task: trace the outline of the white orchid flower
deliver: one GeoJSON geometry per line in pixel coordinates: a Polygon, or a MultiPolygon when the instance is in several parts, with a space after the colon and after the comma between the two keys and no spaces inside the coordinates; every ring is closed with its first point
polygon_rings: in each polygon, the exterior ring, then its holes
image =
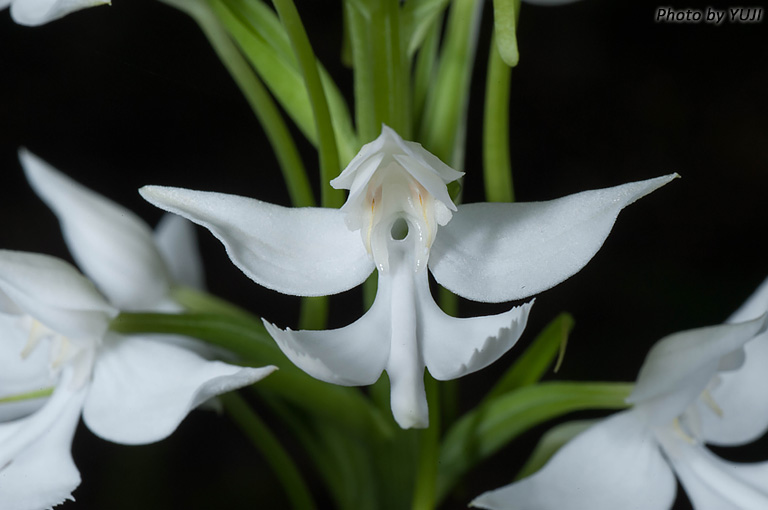
{"type": "Polygon", "coordinates": [[[445,184],[462,176],[416,143],[404,140],[385,125],[380,137],[363,147],[332,185],[351,190],[342,209],[312,208],[287,208],[244,197],[148,185],[140,190],[143,197],[158,207],[183,216],[209,229],[225,246],[232,261],[255,282],[282,293],[303,296],[330,295],[360,285],[375,268],[380,280],[375,302],[364,316],[346,328],[324,331],[284,331],[265,321],[266,327],[286,355],[303,370],[320,380],[343,385],[371,385],[386,370],[390,379],[392,412],[402,428],[428,426],[428,415],[423,379],[425,366],[436,379],[448,380],[479,370],[493,362],[514,345],[524,329],[531,302],[498,315],[463,319],[446,316],[434,302],[429,287],[427,267],[442,286],[465,298],[487,302],[500,302],[526,298],[553,286],[577,272],[599,249],[622,208],[676,177],[669,176],[607,189],[582,193],[549,202],[521,204],[472,204],[455,206],[445,184]]]}
{"type": "Polygon", "coordinates": [[[29,26],[38,26],[63,17],[75,11],[87,8],[111,3],[111,0],[0,0],[0,10],[10,6],[10,10],[11,16],[16,23],[29,26]]]}
{"type": "Polygon", "coordinates": [[[731,318],[745,321],[676,333],[661,340],[650,351],[640,371],[635,389],[628,399],[635,407],[599,422],[561,448],[541,470],[530,477],[482,495],[472,502],[472,506],[494,510],[517,509],[544,510],[566,508],[577,510],[613,510],[619,508],[659,510],[672,508],[676,492],[675,473],[696,510],[756,510],[768,508],[768,463],[733,463],[718,457],[705,447],[706,442],[734,446],[757,438],[768,429],[768,406],[765,399],[766,375],[765,366],[768,338],[765,328],[768,293],[768,282],[731,318]]]}
{"type": "Polygon", "coordinates": [[[157,335],[122,336],[108,331],[109,320],[122,310],[173,310],[179,308],[168,297],[168,283],[174,278],[195,281],[196,263],[185,258],[173,271],[166,269],[161,253],[169,254],[170,240],[180,241],[175,249],[187,249],[189,224],[178,218],[161,227],[157,246],[147,226],[128,211],[68,179],[29,153],[22,152],[21,159],[32,185],[60,217],[65,235],[77,258],[113,303],[109,303],[73,266],[51,256],[0,250],[0,500],[3,510],[47,508],[66,500],[80,482],[69,452],[74,429],[81,413],[87,426],[100,437],[123,444],[141,444],[159,441],[172,433],[188,412],[217,395],[253,383],[271,373],[276,367],[245,368],[203,358],[191,340],[157,335]],[[52,396],[33,399],[42,390],[52,388],[52,396]]]}

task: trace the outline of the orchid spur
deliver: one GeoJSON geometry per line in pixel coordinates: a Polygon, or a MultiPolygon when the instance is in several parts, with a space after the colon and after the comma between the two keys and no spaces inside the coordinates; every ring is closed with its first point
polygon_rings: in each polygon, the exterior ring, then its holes
{"type": "Polygon", "coordinates": [[[60,217],[69,246],[78,245],[73,251],[112,302],[108,302],[88,280],[67,263],[53,257],[23,252],[0,251],[0,497],[4,510],[47,508],[66,500],[79,483],[79,476],[68,451],[80,414],[91,431],[105,439],[124,444],[141,444],[159,441],[173,432],[188,412],[216,395],[256,382],[272,372],[276,367],[245,368],[203,358],[207,352],[189,338],[156,335],[122,336],[108,330],[109,322],[122,309],[167,310],[179,309],[167,296],[171,275],[195,281],[194,265],[172,256],[173,249],[185,249],[189,243],[189,225],[177,218],[165,223],[155,242],[147,226],[130,212],[72,181],[26,151],[21,151],[21,159],[31,183],[60,217]]]}
{"type": "Polygon", "coordinates": [[[63,17],[75,11],[99,5],[110,4],[110,0],[0,0],[0,10],[10,6],[10,12],[13,19],[16,23],[29,26],[38,26],[63,17]]]}
{"type": "Polygon", "coordinates": [[[463,297],[484,302],[501,302],[526,298],[553,286],[579,271],[600,248],[621,209],[673,179],[674,175],[578,194],[548,202],[521,204],[472,204],[456,206],[449,196],[446,184],[462,176],[419,145],[405,140],[385,125],[379,138],[365,145],[331,185],[350,190],[342,209],[312,208],[287,208],[244,197],[150,185],[139,190],[144,198],[158,207],[183,216],[209,229],[225,246],[233,263],[255,282],[282,293],[303,296],[327,295],[342,292],[362,283],[374,269],[378,269],[378,291],[373,305],[360,319],[345,328],[322,331],[284,331],[265,321],[265,326],[289,359],[309,374],[324,381],[344,385],[372,385],[385,370],[390,375],[392,416],[402,428],[428,426],[428,417],[423,378],[425,366],[437,380],[450,380],[481,369],[498,359],[514,345],[524,329],[531,302],[497,315],[460,319],[443,314],[430,295],[427,267],[440,285],[463,297]]]}
{"type": "Polygon", "coordinates": [[[718,458],[704,444],[735,446],[756,440],[768,429],[768,403],[765,397],[766,378],[765,363],[768,358],[768,333],[765,328],[768,308],[768,284],[767,280],[726,324],[676,333],[661,340],[651,349],[640,371],[635,389],[627,400],[634,407],[597,423],[562,447],[540,471],[525,479],[483,494],[473,501],[472,506],[494,510],[518,509],[553,510],[561,508],[605,510],[620,508],[670,509],[674,501],[676,489],[674,471],[696,510],[756,510],[768,508],[768,463],[735,463],[718,458]]]}

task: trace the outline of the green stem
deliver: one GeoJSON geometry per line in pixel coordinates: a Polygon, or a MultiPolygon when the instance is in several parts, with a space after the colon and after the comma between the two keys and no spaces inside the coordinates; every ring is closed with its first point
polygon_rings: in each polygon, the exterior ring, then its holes
{"type": "Polygon", "coordinates": [[[440,446],[440,403],[438,382],[428,374],[425,374],[425,388],[429,405],[429,427],[420,432],[418,469],[411,510],[434,510],[436,500],[438,465],[440,446]]]}
{"type": "Polygon", "coordinates": [[[314,199],[301,158],[285,123],[269,94],[216,18],[210,6],[202,0],[161,0],[164,2],[190,15],[198,24],[245,97],[259,121],[274,151],[284,177],[293,204],[297,206],[308,206],[314,204],[314,199]]]}
{"type": "Polygon", "coordinates": [[[378,134],[381,126],[377,124],[375,112],[375,99],[372,68],[373,60],[369,35],[369,28],[364,14],[360,10],[360,5],[353,0],[345,0],[344,5],[346,18],[348,23],[354,73],[355,118],[361,144],[372,141],[378,134]]]}
{"type": "Polygon", "coordinates": [[[509,112],[511,69],[502,59],[496,43],[496,35],[493,35],[490,46],[486,87],[483,141],[483,159],[485,194],[487,202],[514,202],[514,190],[512,180],[512,171],[509,147],[509,112]]]}
{"type": "Polygon", "coordinates": [[[244,400],[239,394],[233,392],[219,396],[227,413],[251,442],[260,452],[282,484],[293,508],[297,510],[312,510],[316,507],[300,472],[273,433],[244,400]]]}
{"type": "Polygon", "coordinates": [[[401,46],[399,6],[398,0],[375,0],[371,5],[370,27],[373,67],[374,106],[376,123],[379,127],[383,123],[388,125],[405,138],[410,138],[409,110],[406,99],[405,56],[401,46]]]}
{"type": "Polygon", "coordinates": [[[373,92],[375,125],[380,128],[382,123],[389,123],[389,105],[392,91],[390,89],[391,84],[388,78],[389,63],[388,59],[387,30],[385,0],[374,0],[369,3],[371,10],[368,24],[371,49],[372,80],[373,92]]]}
{"type": "Polygon", "coordinates": [[[345,197],[340,190],[333,189],[330,185],[330,181],[337,176],[341,169],[331,117],[326,96],[318,70],[318,64],[298,12],[292,0],[272,0],[289,37],[301,69],[314,114],[319,150],[321,190],[321,203],[323,207],[339,208],[342,204],[345,197]]]}
{"type": "Polygon", "coordinates": [[[494,8],[494,41],[493,45],[496,46],[500,56],[506,64],[511,67],[516,66],[519,60],[519,54],[517,45],[516,34],[519,17],[520,7],[521,0],[494,0],[493,4],[494,8]]]}
{"type": "Polygon", "coordinates": [[[411,139],[413,129],[410,112],[411,110],[409,89],[409,60],[405,54],[406,46],[402,40],[401,31],[400,0],[383,0],[385,4],[385,17],[387,24],[388,77],[391,92],[389,121],[393,129],[406,139],[411,139]]]}
{"type": "Polygon", "coordinates": [[[308,329],[315,330],[321,330],[326,328],[329,306],[329,301],[327,296],[319,296],[315,297],[306,297],[302,298],[301,303],[299,322],[299,328],[304,330],[308,329]]]}
{"type": "Polygon", "coordinates": [[[434,88],[428,96],[424,115],[420,128],[418,138],[428,150],[451,166],[461,169],[465,145],[466,121],[472,65],[477,44],[482,3],[475,0],[455,0],[452,4],[448,19],[445,40],[441,54],[434,88]]]}
{"type": "Polygon", "coordinates": [[[443,23],[437,22],[431,26],[426,36],[425,42],[420,48],[416,56],[416,60],[414,72],[412,94],[413,122],[415,126],[420,125],[424,114],[425,103],[429,89],[433,86],[434,73],[440,34],[439,28],[443,23]]]}

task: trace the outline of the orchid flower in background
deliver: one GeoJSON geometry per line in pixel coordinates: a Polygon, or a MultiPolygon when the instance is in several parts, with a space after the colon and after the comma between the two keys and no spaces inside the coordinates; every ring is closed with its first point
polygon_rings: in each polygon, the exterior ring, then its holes
{"type": "Polygon", "coordinates": [[[0,10],[10,6],[10,10],[11,16],[16,23],[29,26],[38,26],[63,17],[66,15],[79,10],[100,5],[111,4],[111,0],[0,0],[0,10]]]}
{"type": "Polygon", "coordinates": [[[395,419],[402,428],[428,426],[428,417],[423,378],[425,366],[438,381],[457,378],[490,365],[514,345],[524,329],[531,302],[498,315],[461,319],[446,316],[433,301],[429,287],[427,267],[442,286],[465,298],[486,302],[501,302],[526,298],[553,286],[579,271],[599,249],[622,208],[677,177],[672,175],[602,190],[585,192],[549,202],[522,204],[472,204],[455,206],[445,185],[461,176],[417,143],[404,140],[385,125],[381,135],[358,153],[332,185],[351,190],[343,208],[287,208],[244,197],[148,185],[140,190],[144,198],[158,207],[183,216],[209,229],[225,246],[232,261],[255,282],[282,293],[301,296],[329,295],[344,291],[362,283],[375,268],[379,275],[378,291],[372,307],[358,321],[341,329],[322,331],[284,331],[265,321],[265,325],[284,353],[305,372],[321,380],[342,385],[372,385],[387,370],[391,386],[391,407],[395,419]]]}
{"type": "Polygon", "coordinates": [[[99,436],[121,443],[134,444],[154,442],[169,436],[189,411],[215,395],[255,382],[272,372],[275,367],[245,368],[204,360],[189,350],[147,338],[121,337],[108,331],[109,322],[118,312],[97,291],[90,282],[68,263],[46,255],[0,250],[0,327],[2,331],[0,350],[0,496],[4,510],[46,508],[64,501],[79,484],[79,476],[70,456],[70,445],[81,411],[89,428],[99,436]]]}
{"type": "Polygon", "coordinates": [[[85,277],[64,261],[43,255],[8,251],[0,251],[0,326],[3,330],[0,351],[0,497],[4,510],[45,508],[68,499],[80,480],[69,453],[72,436],[81,412],[87,427],[102,438],[125,444],[141,444],[159,441],[172,433],[190,410],[222,393],[254,383],[272,372],[276,367],[245,368],[203,358],[199,347],[191,339],[161,335],[139,335],[123,336],[108,331],[109,321],[121,310],[164,310],[180,308],[167,297],[170,274],[195,281],[194,263],[188,260],[168,271],[160,253],[182,237],[178,249],[186,247],[181,220],[164,223],[157,246],[146,226],[128,211],[68,179],[31,154],[22,151],[21,159],[32,185],[60,216],[67,240],[77,257],[112,303],[108,302],[85,277]]]}
{"type": "Polygon", "coordinates": [[[635,407],[601,421],[562,447],[542,469],[530,477],[482,495],[472,502],[472,506],[495,510],[523,508],[533,510],[568,509],[612,510],[617,508],[670,509],[676,493],[675,472],[695,509],[758,510],[768,508],[768,463],[735,463],[721,459],[705,447],[706,443],[734,446],[754,440],[768,430],[768,406],[764,392],[768,379],[765,369],[768,340],[765,322],[768,309],[768,279],[726,324],[677,333],[660,340],[650,351],[640,371],[635,389],[627,400],[635,407]]]}
{"type": "Polygon", "coordinates": [[[88,189],[58,171],[27,150],[20,149],[19,157],[27,179],[35,192],[51,209],[59,220],[65,241],[77,265],[115,307],[123,311],[158,311],[177,312],[182,309],[170,296],[172,287],[179,284],[201,290],[204,284],[202,264],[198,252],[193,224],[175,215],[166,215],[153,233],[149,226],[131,211],[88,189]]]}

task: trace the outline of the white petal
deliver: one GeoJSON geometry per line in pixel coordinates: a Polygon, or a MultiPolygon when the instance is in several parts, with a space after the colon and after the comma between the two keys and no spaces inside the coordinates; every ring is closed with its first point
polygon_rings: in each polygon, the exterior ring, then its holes
{"type": "Polygon", "coordinates": [[[620,509],[665,510],[671,507],[675,497],[676,485],[671,469],[663,458],[656,442],[635,413],[628,411],[611,417],[593,426],[562,447],[542,469],[530,477],[497,490],[486,492],[472,502],[471,506],[496,510],[511,509],[540,510],[615,510],[620,509]]]}
{"type": "Polygon", "coordinates": [[[80,476],[70,454],[72,440],[79,418],[81,408],[86,389],[73,393],[62,387],[41,410],[28,418],[14,422],[0,425],[0,500],[3,510],[37,510],[51,507],[72,498],[72,491],[80,484],[80,476]],[[20,435],[26,435],[24,444],[10,459],[4,455],[10,446],[14,446],[20,435]]]}
{"type": "Polygon", "coordinates": [[[671,429],[659,433],[659,439],[664,447],[664,451],[674,468],[695,509],[700,510],[763,510],[768,508],[768,463],[738,464],[721,459],[699,444],[689,442],[678,436],[671,429]]]}
{"type": "Polygon", "coordinates": [[[546,202],[501,204],[497,203],[482,203],[462,205],[449,223],[439,230],[430,256],[429,267],[438,282],[456,294],[469,299],[486,302],[500,302],[525,298],[550,288],[578,272],[599,250],[610,231],[621,209],[675,178],[676,174],[605,189],[589,191],[546,202]]]}
{"type": "Polygon", "coordinates": [[[92,384],[83,411],[83,418],[90,430],[104,439],[123,444],[143,444],[158,441],[170,435],[189,412],[203,402],[219,394],[251,384],[274,371],[275,367],[243,368],[216,361],[208,361],[185,349],[146,337],[121,337],[111,334],[106,340],[95,367],[92,384]]]}
{"type": "Polygon", "coordinates": [[[649,352],[640,370],[635,387],[627,402],[651,406],[650,412],[654,415],[653,420],[655,424],[668,423],[681,413],[701,394],[718,371],[721,358],[739,349],[764,327],[765,316],[745,323],[719,325],[680,332],[667,336],[655,344],[649,352]]]}
{"type": "Polygon", "coordinates": [[[15,22],[21,24],[31,26],[38,26],[62,17],[72,12],[82,9],[99,5],[110,4],[110,0],[14,0],[11,6],[11,14],[15,22]]]}
{"type": "Polygon", "coordinates": [[[75,260],[86,275],[92,280],[114,305],[123,310],[151,309],[153,305],[167,294],[170,283],[165,265],[154,243],[151,230],[141,219],[125,208],[86,188],[56,170],[23,148],[19,156],[31,186],[53,211],[59,219],[66,242],[75,260]]]}
{"type": "Polygon", "coordinates": [[[69,264],[57,258],[39,254],[0,250],[0,292],[12,301],[22,312],[35,318],[52,330],[70,337],[79,338],[90,336],[100,337],[107,328],[110,317],[116,315],[117,311],[107,304],[91,283],[69,264]]]}
{"type": "Polygon", "coordinates": [[[224,245],[233,263],[255,282],[282,293],[304,296],[329,295],[347,290],[363,282],[372,271],[374,266],[361,241],[358,233],[351,232],[344,223],[344,213],[336,209],[310,208],[287,208],[248,198],[224,194],[154,186],[147,186],[140,190],[143,197],[151,203],[165,210],[173,212],[209,229],[224,245]]]}
{"type": "Polygon", "coordinates": [[[525,328],[529,312],[533,301],[497,315],[467,318],[455,318],[447,315],[436,305],[431,296],[426,277],[420,286],[417,282],[420,330],[422,334],[422,350],[425,363],[431,375],[438,380],[448,380],[457,378],[484,368],[494,362],[509,350],[517,341],[525,328]]]}
{"type": "Polygon", "coordinates": [[[170,273],[174,283],[198,289],[204,289],[204,274],[201,256],[198,249],[197,238],[193,224],[184,218],[173,214],[165,214],[157,226],[154,233],[155,243],[170,273]]]}
{"type": "Polygon", "coordinates": [[[380,286],[375,300],[371,308],[359,319],[348,326],[339,329],[315,331],[309,330],[294,331],[289,328],[282,330],[264,320],[265,326],[282,351],[294,364],[313,377],[326,382],[347,386],[368,385],[377,381],[386,365],[390,350],[390,299],[384,295],[385,290],[380,286]]]}

